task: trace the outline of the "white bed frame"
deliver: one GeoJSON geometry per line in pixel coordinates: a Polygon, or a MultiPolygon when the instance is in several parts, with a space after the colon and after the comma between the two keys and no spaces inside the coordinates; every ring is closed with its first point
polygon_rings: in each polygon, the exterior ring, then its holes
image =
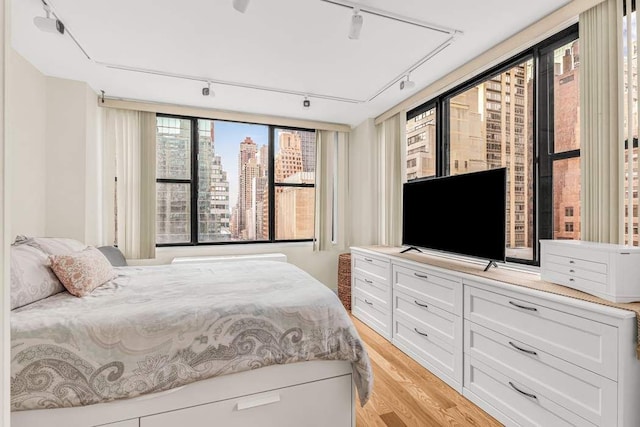
{"type": "MultiPolygon", "coordinates": [[[[311,361],[280,365],[275,365],[238,373],[224,375],[191,383],[181,387],[139,397],[79,407],[18,411],[11,413],[11,427],[206,427],[216,426],[227,427],[239,427],[259,425],[263,427],[313,427],[355,427],[355,403],[356,395],[353,380],[351,363],[346,361],[311,361]]],[[[198,257],[181,259],[176,262],[214,262],[224,260],[230,257],[198,257]]],[[[284,254],[270,254],[270,258],[287,262],[284,254]]],[[[265,255],[257,255],[256,259],[264,259],[265,255]]],[[[243,256],[236,259],[246,259],[252,256],[243,256]]]]}
{"type": "Polygon", "coordinates": [[[281,427],[318,426],[355,427],[355,390],[353,384],[351,363],[344,361],[312,361],[270,366],[249,371],[215,377],[163,392],[141,396],[136,398],[78,407],[11,412],[11,427],[37,427],[41,426],[60,427],[150,427],[251,426],[255,425],[281,427]]]}

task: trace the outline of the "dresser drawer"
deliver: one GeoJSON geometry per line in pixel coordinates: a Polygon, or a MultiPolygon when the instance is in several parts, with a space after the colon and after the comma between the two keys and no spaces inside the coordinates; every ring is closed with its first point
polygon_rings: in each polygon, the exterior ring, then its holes
{"type": "Polygon", "coordinates": [[[460,279],[453,276],[451,276],[428,269],[415,268],[394,264],[392,270],[392,279],[394,289],[410,295],[427,303],[438,307],[442,309],[458,315],[462,315],[462,284],[460,279]]]}
{"type": "Polygon", "coordinates": [[[405,322],[410,322],[429,334],[436,336],[442,341],[454,347],[462,348],[462,319],[458,316],[417,299],[409,295],[396,290],[394,294],[393,314],[395,318],[403,318],[405,322]]]}
{"type": "Polygon", "coordinates": [[[265,426],[281,427],[286,426],[311,426],[322,427],[331,426],[350,427],[352,423],[351,411],[353,399],[352,397],[351,374],[339,377],[242,397],[141,418],[139,427],[174,427],[178,426],[199,427],[221,426],[228,427],[265,426]],[[328,398],[317,400],[318,394],[328,398]]]}
{"type": "Polygon", "coordinates": [[[365,276],[381,284],[387,285],[389,283],[390,269],[390,261],[387,259],[357,252],[352,252],[352,274],[356,275],[365,276]]]}
{"type": "MultiPolygon", "coordinates": [[[[541,391],[527,387],[504,373],[490,367],[472,357],[465,357],[464,366],[464,394],[468,396],[467,391],[493,406],[521,426],[557,427],[582,426],[591,427],[595,425],[561,406],[552,399],[545,395],[541,391]]],[[[473,400],[472,396],[468,397],[473,400]]]]}
{"type": "Polygon", "coordinates": [[[606,254],[593,253],[574,248],[570,253],[559,254],[560,250],[554,250],[555,246],[550,246],[542,262],[545,264],[552,263],[567,267],[573,267],[605,275],[608,273],[607,267],[608,257],[606,254]]]}
{"type": "Polygon", "coordinates": [[[365,292],[377,300],[378,303],[388,307],[390,302],[391,290],[388,283],[381,283],[374,279],[370,279],[368,276],[361,274],[356,274],[353,279],[353,283],[354,289],[361,290],[365,292]]]}
{"type": "Polygon", "coordinates": [[[545,269],[551,271],[559,273],[570,277],[584,279],[593,282],[599,283],[606,288],[608,278],[607,274],[597,272],[576,266],[559,264],[555,262],[547,262],[545,265],[545,269]]]}
{"type": "Polygon", "coordinates": [[[357,288],[352,294],[352,313],[358,318],[385,337],[390,339],[391,335],[391,312],[388,304],[382,304],[369,294],[357,288]]]}
{"type": "Polygon", "coordinates": [[[618,331],[615,327],[544,306],[539,299],[508,291],[492,292],[465,283],[464,287],[465,299],[465,319],[503,334],[521,342],[532,346],[545,352],[616,381],[618,366],[618,331]]]}
{"type": "MultiPolygon", "coordinates": [[[[561,284],[588,293],[607,293],[608,286],[606,282],[593,281],[583,277],[579,277],[573,273],[568,274],[556,271],[547,268],[541,275],[541,278],[546,281],[553,283],[561,284]]],[[[601,280],[599,273],[591,273],[595,279],[601,280]]],[[[581,272],[586,274],[581,274],[584,276],[588,276],[588,272],[585,270],[581,272]]],[[[579,271],[574,269],[570,270],[579,271]]]]}
{"type": "Polygon", "coordinates": [[[609,379],[555,357],[529,345],[485,328],[467,320],[464,327],[465,344],[465,357],[471,357],[502,373],[518,382],[528,389],[534,389],[568,410],[597,425],[607,426],[616,424],[617,414],[617,383],[609,379]]]}
{"type": "Polygon", "coordinates": [[[413,321],[403,316],[396,316],[393,320],[394,324],[393,335],[393,344],[408,354],[422,365],[458,390],[462,383],[462,349],[451,344],[450,340],[442,340],[439,335],[428,330],[421,322],[413,321]]]}

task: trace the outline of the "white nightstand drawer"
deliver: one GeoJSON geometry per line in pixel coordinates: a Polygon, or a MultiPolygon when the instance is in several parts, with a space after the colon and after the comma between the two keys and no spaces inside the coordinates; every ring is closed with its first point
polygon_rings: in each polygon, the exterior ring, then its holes
{"type": "Polygon", "coordinates": [[[599,283],[605,290],[606,288],[608,279],[608,275],[572,265],[560,264],[553,262],[547,262],[544,267],[549,271],[556,272],[575,279],[581,279],[599,283]]]}
{"type": "Polygon", "coordinates": [[[465,356],[469,356],[506,375],[528,388],[537,390],[556,403],[595,424],[603,426],[615,425],[617,416],[617,385],[614,381],[555,357],[532,346],[525,342],[521,342],[478,325],[472,322],[466,321],[464,330],[465,342],[465,356]]]}
{"type": "MultiPolygon", "coordinates": [[[[554,283],[560,284],[589,293],[606,293],[608,285],[606,283],[590,280],[586,278],[576,276],[575,273],[567,274],[549,269],[547,269],[544,274],[545,280],[554,283]]],[[[600,279],[601,274],[593,273],[595,279],[600,279]]]]}
{"type": "Polygon", "coordinates": [[[406,322],[410,322],[415,325],[419,325],[422,330],[453,346],[461,346],[462,319],[458,316],[432,305],[426,303],[400,291],[394,291],[394,316],[398,318],[402,317],[406,322]]]}
{"type": "Polygon", "coordinates": [[[541,304],[539,299],[508,291],[491,292],[472,286],[472,282],[465,282],[464,292],[465,298],[465,320],[469,320],[522,342],[526,343],[545,352],[617,381],[618,359],[618,331],[615,327],[547,307],[541,304]]]}
{"type": "Polygon", "coordinates": [[[492,405],[521,426],[556,427],[583,426],[592,427],[596,425],[591,423],[563,407],[539,390],[528,387],[505,374],[488,366],[472,357],[465,357],[464,366],[464,390],[472,393],[484,401],[492,405]]]}
{"type": "Polygon", "coordinates": [[[381,284],[389,284],[390,267],[390,263],[388,259],[381,258],[357,252],[352,252],[352,274],[357,274],[365,275],[381,284]]]}
{"type": "Polygon", "coordinates": [[[392,281],[394,289],[415,297],[425,302],[436,306],[442,309],[458,315],[462,314],[461,300],[462,292],[462,284],[460,279],[453,276],[451,276],[428,269],[412,268],[394,264],[392,272],[392,281]]]}

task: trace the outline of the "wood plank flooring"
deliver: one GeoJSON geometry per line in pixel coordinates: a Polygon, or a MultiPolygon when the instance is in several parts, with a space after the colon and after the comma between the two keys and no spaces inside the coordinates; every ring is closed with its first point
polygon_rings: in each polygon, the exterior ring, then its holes
{"type": "Polygon", "coordinates": [[[353,321],[367,348],[373,368],[374,382],[372,397],[364,407],[356,406],[356,427],[429,427],[448,426],[500,427],[500,423],[427,370],[352,315],[353,321]]]}

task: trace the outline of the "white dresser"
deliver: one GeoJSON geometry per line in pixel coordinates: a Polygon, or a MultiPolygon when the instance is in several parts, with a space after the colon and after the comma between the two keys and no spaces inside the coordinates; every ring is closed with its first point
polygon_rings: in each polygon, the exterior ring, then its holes
{"type": "MultiPolygon", "coordinates": [[[[636,356],[637,333],[635,312],[589,302],[428,264],[429,255],[422,262],[416,254],[409,260],[398,254],[400,248],[353,247],[351,256],[373,258],[390,269],[391,340],[393,344],[507,426],[622,426],[627,427],[640,426],[640,361],[636,356]]],[[[522,272],[526,280],[540,280],[539,274],[522,272]]],[[[367,317],[358,317],[369,325],[374,327],[367,317]]]]}

